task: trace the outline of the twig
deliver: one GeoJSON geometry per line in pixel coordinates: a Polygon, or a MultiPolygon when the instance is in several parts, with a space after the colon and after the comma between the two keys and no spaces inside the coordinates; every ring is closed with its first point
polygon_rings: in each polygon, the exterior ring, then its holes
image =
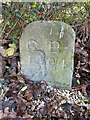
{"type": "Polygon", "coordinates": [[[20,17],[14,25],[5,38],[6,39],[15,27],[21,18],[24,13],[25,12],[23,12],[20,17]]]}
{"type": "MultiPolygon", "coordinates": [[[[2,32],[5,30],[7,23],[11,16],[11,14],[10,14],[5,23],[3,27],[2,28],[2,32]]],[[[11,9],[11,12],[14,8],[14,3],[11,9]]]]}
{"type": "Polygon", "coordinates": [[[78,86],[72,87],[72,91],[77,91],[82,89],[82,87],[87,87],[89,85],[90,85],[90,84],[84,84],[78,86]]]}
{"type": "Polygon", "coordinates": [[[84,22],[82,24],[82,22],[75,25],[71,25],[71,27],[75,27],[82,26],[86,23],[86,21],[84,22]]]}
{"type": "MultiPolygon", "coordinates": [[[[5,38],[6,39],[15,27],[20,20],[24,13],[26,9],[25,9],[23,13],[22,13],[20,17],[16,22],[14,25],[5,38]]],[[[26,5],[27,5],[26,3],[23,7],[27,8],[26,7],[26,5]]]]}

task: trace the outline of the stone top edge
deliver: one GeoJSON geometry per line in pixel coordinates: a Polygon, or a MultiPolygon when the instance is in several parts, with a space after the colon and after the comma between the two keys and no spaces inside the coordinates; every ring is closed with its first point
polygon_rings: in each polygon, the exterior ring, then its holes
{"type": "Polygon", "coordinates": [[[66,25],[72,29],[72,32],[75,32],[72,27],[72,26],[64,22],[60,21],[56,21],[50,20],[51,21],[42,20],[39,20],[32,22],[27,25],[24,29],[24,30],[28,28],[30,25],[38,23],[52,23],[50,22],[54,23],[58,23],[66,25]]]}

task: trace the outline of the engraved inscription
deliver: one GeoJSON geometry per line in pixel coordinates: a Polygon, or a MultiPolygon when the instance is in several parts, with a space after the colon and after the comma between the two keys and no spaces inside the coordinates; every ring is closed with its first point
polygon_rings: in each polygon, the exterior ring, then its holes
{"type": "Polygon", "coordinates": [[[35,40],[31,39],[30,40],[27,44],[27,47],[30,48],[28,49],[32,51],[33,50],[37,49],[38,44],[35,40]]]}
{"type": "Polygon", "coordinates": [[[55,52],[59,51],[59,43],[55,41],[53,42],[51,42],[51,52],[55,52]]]}
{"type": "Polygon", "coordinates": [[[64,33],[64,28],[65,27],[61,26],[61,29],[59,37],[61,39],[63,37],[64,33]]]}
{"type": "MultiPolygon", "coordinates": [[[[59,43],[56,41],[50,41],[50,49],[51,53],[52,53],[56,54],[59,50],[59,43]]],[[[49,61],[50,65],[54,65],[55,63],[55,58],[54,57],[56,56],[54,56],[50,58],[49,61]]]]}
{"type": "Polygon", "coordinates": [[[49,63],[51,64],[49,65],[54,65],[55,63],[55,59],[54,58],[50,58],[49,63]]]}
{"type": "Polygon", "coordinates": [[[38,79],[38,76],[40,76],[41,80],[44,79],[44,78],[46,75],[47,74],[46,61],[45,53],[41,50],[37,50],[37,47],[38,43],[36,41],[32,40],[30,40],[30,43],[29,41],[28,46],[30,54],[30,67],[31,65],[30,70],[30,75],[31,79],[38,79]]]}
{"type": "Polygon", "coordinates": [[[25,75],[26,77],[35,82],[38,81],[45,80],[48,85],[60,88],[64,88],[65,85],[65,88],[70,88],[71,86],[73,71],[73,54],[72,50],[74,50],[74,47],[75,33],[72,31],[71,26],[68,30],[68,25],[65,23],[58,21],[35,21],[26,27],[20,41],[20,54],[21,70],[21,74],[25,75]]]}

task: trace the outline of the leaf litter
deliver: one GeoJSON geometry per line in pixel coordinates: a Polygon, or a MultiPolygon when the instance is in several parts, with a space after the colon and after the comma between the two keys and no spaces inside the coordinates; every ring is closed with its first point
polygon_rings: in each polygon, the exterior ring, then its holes
{"type": "Polygon", "coordinates": [[[90,61],[88,57],[89,56],[87,50],[86,41],[82,41],[78,38],[77,37],[75,45],[74,66],[74,70],[72,84],[72,89],[70,90],[60,90],[47,85],[43,79],[40,83],[34,83],[23,76],[20,75],[20,63],[18,51],[19,47],[14,44],[8,44],[9,48],[6,49],[6,54],[4,48],[0,48],[1,50],[0,55],[1,53],[0,66],[1,71],[3,67],[3,63],[4,61],[5,70],[0,73],[4,75],[0,77],[0,89],[1,93],[0,96],[1,104],[0,115],[0,119],[3,120],[19,120],[17,119],[26,120],[89,120],[90,118],[90,66],[89,61],[90,61]],[[9,49],[13,49],[15,51],[9,51],[9,49]],[[2,57],[4,58],[2,61],[2,57]]]}

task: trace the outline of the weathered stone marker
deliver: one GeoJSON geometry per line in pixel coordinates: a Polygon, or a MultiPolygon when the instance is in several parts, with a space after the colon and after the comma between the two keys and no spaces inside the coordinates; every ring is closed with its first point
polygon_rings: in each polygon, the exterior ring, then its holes
{"type": "Polygon", "coordinates": [[[40,22],[42,21],[38,21],[30,24],[25,28],[20,40],[20,49],[21,67],[21,74],[22,74],[29,78],[30,80],[37,81],[45,80],[49,85],[59,88],[63,88],[70,89],[71,87],[73,71],[73,65],[74,47],[75,37],[75,33],[72,28],[68,25],[62,22],[54,21],[46,21],[40,22]]]}

